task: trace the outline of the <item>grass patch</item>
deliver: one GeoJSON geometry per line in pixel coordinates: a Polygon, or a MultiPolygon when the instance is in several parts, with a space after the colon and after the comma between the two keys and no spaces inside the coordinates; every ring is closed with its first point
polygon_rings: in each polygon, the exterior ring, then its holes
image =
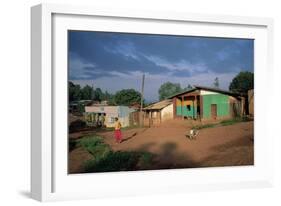
{"type": "Polygon", "coordinates": [[[220,121],[222,122],[217,123],[213,123],[201,125],[193,126],[192,129],[196,129],[198,130],[207,128],[211,128],[221,126],[225,126],[232,125],[237,123],[250,121],[252,120],[247,117],[238,117],[240,118],[236,118],[225,120],[220,121]]]}
{"type": "Polygon", "coordinates": [[[98,145],[103,144],[103,139],[101,137],[93,135],[88,135],[90,136],[85,136],[78,140],[79,147],[80,146],[84,148],[89,151],[92,148],[98,145]]]}
{"type": "Polygon", "coordinates": [[[250,121],[250,119],[246,117],[240,117],[242,118],[237,118],[226,120],[221,121],[219,124],[219,125],[224,126],[230,125],[241,122],[245,122],[250,121]]]}
{"type": "Polygon", "coordinates": [[[146,126],[132,125],[134,126],[129,126],[121,128],[123,130],[128,130],[138,128],[148,128],[150,127],[146,126]]]}
{"type": "Polygon", "coordinates": [[[207,128],[211,128],[216,126],[219,124],[206,124],[202,125],[197,125],[192,127],[192,129],[197,129],[198,130],[207,128]]]}
{"type": "Polygon", "coordinates": [[[101,128],[97,128],[94,130],[98,132],[109,131],[114,131],[114,127],[99,127],[101,128]]]}
{"type": "Polygon", "coordinates": [[[108,153],[111,151],[110,147],[106,144],[103,142],[103,138],[102,138],[98,136],[87,136],[82,138],[78,141],[78,145],[82,147],[95,157],[97,159],[99,159],[103,157],[108,153]]]}
{"type": "Polygon", "coordinates": [[[230,120],[224,120],[219,123],[219,125],[225,126],[234,124],[240,122],[242,122],[236,119],[232,119],[230,120]]]}

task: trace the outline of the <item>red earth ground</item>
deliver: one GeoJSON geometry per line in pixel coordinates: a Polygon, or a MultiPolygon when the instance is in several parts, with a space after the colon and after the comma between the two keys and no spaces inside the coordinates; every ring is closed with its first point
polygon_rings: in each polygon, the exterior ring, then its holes
{"type": "MultiPolygon", "coordinates": [[[[190,140],[185,136],[192,126],[190,122],[184,121],[176,121],[163,122],[160,126],[148,128],[135,128],[122,131],[124,141],[120,144],[116,144],[113,137],[113,131],[99,132],[90,131],[70,134],[70,138],[78,138],[86,134],[95,134],[104,138],[105,143],[109,144],[113,151],[143,151],[155,154],[151,169],[186,168],[202,167],[221,166],[229,166],[254,165],[254,160],[253,121],[237,123],[232,125],[201,129],[195,140],[190,140]]],[[[83,172],[83,162],[91,158],[90,154],[81,148],[76,148],[69,153],[69,173],[76,173],[83,172]]]]}

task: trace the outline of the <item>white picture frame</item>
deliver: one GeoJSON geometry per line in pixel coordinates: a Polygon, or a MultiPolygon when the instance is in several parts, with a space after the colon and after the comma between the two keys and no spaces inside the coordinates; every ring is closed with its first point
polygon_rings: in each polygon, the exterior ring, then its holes
{"type": "Polygon", "coordinates": [[[32,95],[31,104],[32,111],[31,120],[32,125],[31,132],[31,197],[40,201],[47,201],[107,197],[127,195],[198,191],[208,191],[216,189],[232,189],[258,187],[268,187],[273,185],[273,138],[268,122],[269,115],[261,111],[268,106],[268,101],[262,101],[262,92],[270,96],[272,91],[266,89],[273,83],[269,81],[273,76],[273,20],[268,18],[244,17],[217,15],[207,15],[170,12],[164,13],[149,11],[132,11],[109,8],[97,8],[78,6],[47,4],[43,4],[32,7],[31,12],[31,62],[32,80],[31,91],[32,95]],[[110,173],[72,175],[68,175],[66,171],[67,165],[67,145],[63,145],[67,137],[67,113],[66,107],[67,95],[66,91],[67,73],[66,51],[67,46],[66,33],[67,29],[113,31],[124,31],[129,32],[188,35],[246,38],[255,38],[255,165],[239,167],[184,169],[110,173]],[[174,28],[171,32],[168,28],[174,28]],[[266,83],[266,87],[260,82],[266,83]]]}

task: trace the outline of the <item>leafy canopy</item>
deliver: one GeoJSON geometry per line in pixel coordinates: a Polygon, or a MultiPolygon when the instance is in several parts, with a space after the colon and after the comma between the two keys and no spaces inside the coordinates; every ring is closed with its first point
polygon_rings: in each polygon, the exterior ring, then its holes
{"type": "Polygon", "coordinates": [[[120,105],[128,106],[133,104],[141,102],[141,93],[133,89],[124,89],[117,92],[116,93],[114,98],[115,102],[115,104],[120,105]]]}
{"type": "Polygon", "coordinates": [[[69,87],[69,101],[74,101],[81,100],[82,96],[81,89],[80,85],[76,85],[71,82],[70,81],[68,85],[69,87]]]}
{"type": "Polygon", "coordinates": [[[254,88],[254,74],[251,72],[245,71],[247,72],[240,72],[237,76],[233,78],[232,82],[230,83],[229,90],[233,92],[246,94],[248,91],[249,90],[254,88]]]}
{"type": "Polygon", "coordinates": [[[113,101],[114,95],[109,93],[106,91],[104,92],[99,88],[94,89],[94,88],[88,85],[81,87],[78,83],[77,85],[70,81],[69,82],[68,84],[69,88],[69,101],[89,100],[100,101],[106,100],[110,103],[108,104],[114,105],[114,99],[113,101]]]}
{"type": "Polygon", "coordinates": [[[182,89],[179,83],[175,83],[167,82],[163,84],[162,84],[159,89],[158,92],[159,96],[159,100],[163,100],[182,91],[182,89]]]}

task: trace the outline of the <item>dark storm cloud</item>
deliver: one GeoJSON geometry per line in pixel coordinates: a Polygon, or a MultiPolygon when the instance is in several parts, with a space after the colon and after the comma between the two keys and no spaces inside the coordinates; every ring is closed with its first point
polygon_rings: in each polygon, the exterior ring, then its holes
{"type": "MultiPolygon", "coordinates": [[[[192,75],[192,66],[200,64],[206,66],[208,71],[219,73],[225,73],[243,70],[253,71],[253,40],[218,38],[190,37],[134,34],[95,32],[89,32],[69,31],[69,50],[72,55],[70,57],[70,62],[75,59],[80,61],[84,64],[92,64],[95,66],[89,67],[81,68],[80,72],[86,74],[75,77],[71,76],[73,78],[95,79],[103,75],[93,72],[94,73],[87,72],[91,69],[102,71],[105,76],[110,71],[116,71],[128,74],[134,71],[148,72],[151,74],[158,74],[170,71],[172,75],[188,76],[192,75]],[[184,61],[188,64],[177,69],[177,64],[184,61]]],[[[206,72],[206,70],[202,70],[194,72],[206,72]]]]}
{"type": "MultiPolygon", "coordinates": [[[[128,42],[127,40],[123,42],[126,38],[123,36],[116,35],[109,33],[83,32],[70,32],[69,39],[69,50],[73,59],[70,59],[70,63],[75,58],[86,64],[93,63],[95,64],[95,69],[103,70],[105,74],[108,71],[117,71],[126,73],[138,70],[139,71],[154,73],[158,73],[165,72],[166,68],[160,66],[149,60],[143,55],[139,53],[136,59],[129,55],[125,55],[119,48],[124,47],[124,51],[126,50],[125,47],[128,42]]],[[[95,76],[89,77],[90,78],[97,78],[95,76]]],[[[84,67],[80,72],[84,72],[84,67]]]]}
{"type": "Polygon", "coordinates": [[[111,92],[126,88],[140,89],[142,74],[146,73],[146,86],[145,99],[157,100],[158,90],[162,83],[169,81],[179,83],[184,87],[191,84],[211,86],[215,78],[218,77],[220,81],[220,85],[222,89],[228,89],[229,84],[233,77],[241,71],[254,71],[254,41],[245,39],[214,38],[183,36],[153,35],[98,32],[69,31],[69,37],[68,41],[69,51],[68,55],[69,71],[69,79],[81,84],[95,84],[96,86],[111,92]]]}

